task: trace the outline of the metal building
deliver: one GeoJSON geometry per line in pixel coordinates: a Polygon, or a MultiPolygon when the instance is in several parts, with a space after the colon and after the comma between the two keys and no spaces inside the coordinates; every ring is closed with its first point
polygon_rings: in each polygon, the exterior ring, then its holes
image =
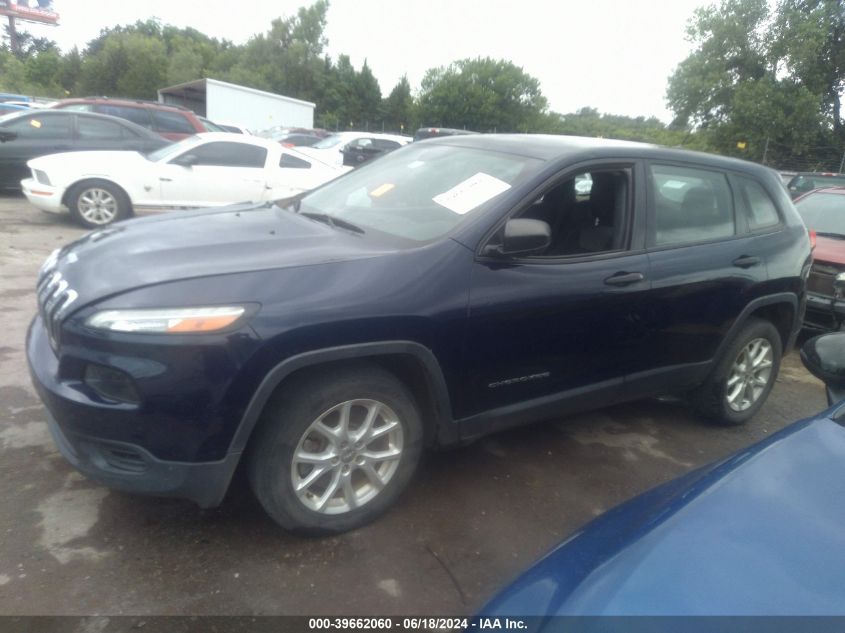
{"type": "Polygon", "coordinates": [[[208,78],[180,84],[158,90],[158,98],[159,102],[184,106],[216,123],[242,126],[254,132],[276,126],[313,128],[314,103],[208,78]]]}

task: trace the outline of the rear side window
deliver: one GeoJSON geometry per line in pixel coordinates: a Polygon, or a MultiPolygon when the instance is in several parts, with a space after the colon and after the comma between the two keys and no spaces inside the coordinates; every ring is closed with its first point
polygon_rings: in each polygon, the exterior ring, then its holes
{"type": "Polygon", "coordinates": [[[118,140],[124,138],[124,131],[122,126],[112,121],[105,121],[83,116],[78,116],[78,126],[79,139],[90,140],[118,140]]]}
{"type": "Polygon", "coordinates": [[[280,167],[285,168],[300,168],[307,169],[311,168],[311,164],[307,161],[286,153],[282,153],[279,164],[280,167]]]}
{"type": "Polygon", "coordinates": [[[651,170],[651,179],[654,220],[652,243],[657,246],[691,243],[730,237],[736,233],[732,193],[725,174],[713,171],[669,165],[652,165],[651,170]]]}
{"type": "Polygon", "coordinates": [[[186,117],[179,113],[163,111],[152,110],[152,115],[154,123],[154,129],[159,132],[172,133],[179,133],[194,134],[196,131],[186,117]]]}
{"type": "Polygon", "coordinates": [[[759,183],[747,177],[738,176],[737,180],[744,205],[746,215],[750,230],[757,230],[777,225],[780,220],[777,210],[772,200],[759,183]]]}
{"type": "Polygon", "coordinates": [[[188,153],[197,156],[197,162],[193,163],[198,166],[213,166],[259,168],[264,168],[268,151],[261,147],[242,143],[226,142],[211,142],[192,149],[188,153]]]}
{"type": "Polygon", "coordinates": [[[148,129],[152,129],[152,125],[146,109],[142,107],[134,108],[136,107],[119,106],[108,104],[97,104],[94,111],[125,119],[137,124],[148,129]]]}

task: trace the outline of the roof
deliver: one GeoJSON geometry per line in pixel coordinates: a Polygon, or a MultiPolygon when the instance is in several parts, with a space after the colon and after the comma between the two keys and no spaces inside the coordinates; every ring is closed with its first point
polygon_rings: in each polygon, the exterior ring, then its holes
{"type": "Polygon", "coordinates": [[[629,141],[599,138],[557,135],[535,134],[479,134],[447,136],[427,139],[426,143],[450,145],[498,151],[531,157],[546,161],[583,156],[584,159],[601,158],[648,158],[662,160],[690,161],[701,164],[708,164],[718,168],[746,171],[773,171],[768,168],[748,161],[696,151],[672,148],[651,144],[629,141]]]}
{"type": "Polygon", "coordinates": [[[185,82],[157,90],[159,94],[172,93],[177,93],[186,91],[205,92],[208,84],[224,87],[229,89],[272,98],[290,103],[307,106],[315,108],[317,104],[314,103],[278,94],[247,87],[210,78],[204,78],[185,82]]]}

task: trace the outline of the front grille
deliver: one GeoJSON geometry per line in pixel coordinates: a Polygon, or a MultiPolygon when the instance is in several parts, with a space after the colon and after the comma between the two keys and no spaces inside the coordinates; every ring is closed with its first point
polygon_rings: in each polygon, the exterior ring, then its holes
{"type": "Polygon", "coordinates": [[[50,343],[55,351],[59,341],[59,334],[61,322],[71,304],[78,298],[77,292],[69,287],[68,283],[59,271],[55,270],[56,262],[52,256],[46,263],[39,276],[37,287],[38,310],[49,336],[50,343]]]}
{"type": "Polygon", "coordinates": [[[827,264],[814,263],[811,269],[807,284],[808,291],[824,296],[833,297],[834,293],[834,282],[836,275],[843,271],[827,264]]]}

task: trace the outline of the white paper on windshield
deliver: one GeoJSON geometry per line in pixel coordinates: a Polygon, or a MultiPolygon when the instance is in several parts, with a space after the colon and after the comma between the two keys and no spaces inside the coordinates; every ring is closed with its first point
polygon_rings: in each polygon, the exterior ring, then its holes
{"type": "Polygon", "coordinates": [[[509,184],[484,172],[479,172],[454,187],[432,198],[434,202],[458,214],[465,214],[510,188],[509,184]]]}

